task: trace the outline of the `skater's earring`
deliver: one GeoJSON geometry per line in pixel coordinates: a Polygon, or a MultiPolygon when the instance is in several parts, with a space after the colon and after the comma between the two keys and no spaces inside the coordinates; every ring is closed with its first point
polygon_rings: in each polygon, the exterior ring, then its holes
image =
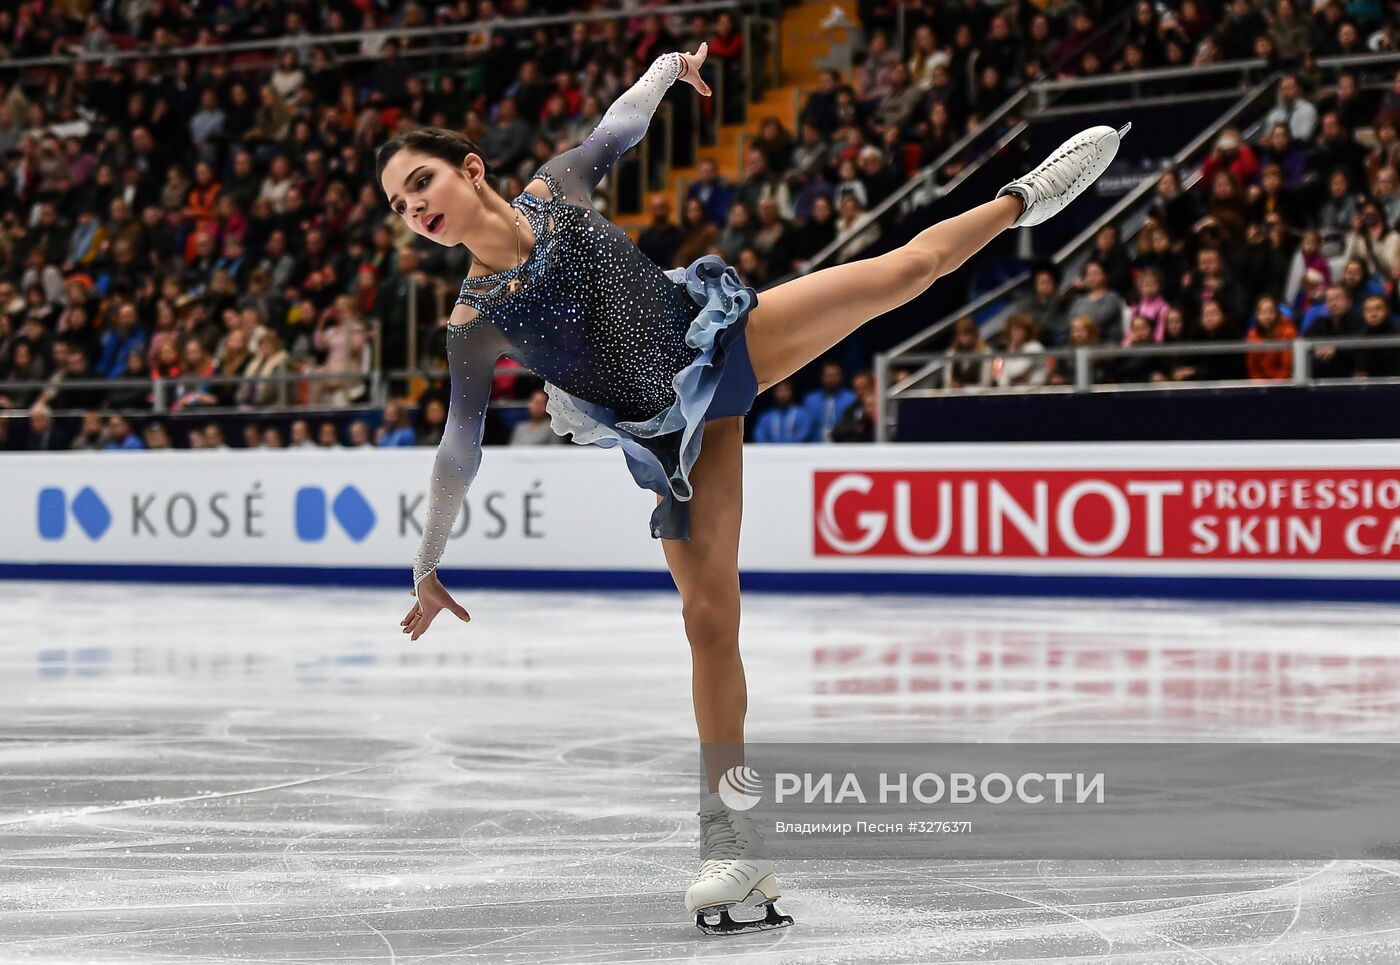
{"type": "Polygon", "coordinates": [[[478,192],[480,192],[482,188],[482,183],[479,181],[475,182],[475,187],[478,192]]]}

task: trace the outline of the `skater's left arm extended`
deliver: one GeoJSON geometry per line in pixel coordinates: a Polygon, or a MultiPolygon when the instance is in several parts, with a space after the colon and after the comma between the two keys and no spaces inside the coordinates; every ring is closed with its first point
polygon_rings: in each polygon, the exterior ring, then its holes
{"type": "Polygon", "coordinates": [[[667,53],[658,57],[636,83],[614,101],[595,129],[582,144],[548,161],[542,167],[561,187],[569,201],[586,204],[602,179],[616,162],[645,136],[652,118],[666,92],[677,79],[685,80],[706,96],[711,91],[700,77],[699,69],[707,53],[707,44],[702,44],[695,54],[667,53]]]}
{"type": "MultiPolygon", "coordinates": [[[[400,625],[416,640],[440,609],[448,608],[465,620],[465,611],[449,598],[434,576],[467,490],[476,475],[481,459],[481,444],[496,364],[502,355],[512,350],[512,344],[494,323],[483,317],[448,330],[447,342],[451,395],[444,433],[436,455],[428,491],[428,509],[413,574],[417,604],[400,625]]],[[[457,313],[471,311],[460,304],[457,313]]]]}

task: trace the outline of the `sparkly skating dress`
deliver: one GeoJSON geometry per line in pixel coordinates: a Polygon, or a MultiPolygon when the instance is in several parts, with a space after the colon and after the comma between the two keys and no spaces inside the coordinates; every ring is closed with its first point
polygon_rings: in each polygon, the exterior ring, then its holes
{"type": "Polygon", "coordinates": [[[680,54],[661,56],[632,87],[613,104],[586,142],[544,164],[535,175],[549,187],[550,201],[523,192],[514,202],[529,220],[537,242],[522,265],[500,273],[467,279],[457,301],[480,312],[469,324],[450,327],[447,342],[452,394],[447,424],[433,470],[427,520],[414,571],[415,585],[437,567],[467,488],[476,474],[493,370],[501,356],[511,357],[546,380],[553,429],[580,444],[621,447],[635,482],[663,497],[650,519],[653,538],[688,539],[690,472],[700,452],[705,419],[747,414],[758,389],[743,334],[757,297],[719,257],[703,256],[686,268],[663,271],[590,204],[593,190],[615,161],[642,138],[663,95],[681,73],[680,54]]]}

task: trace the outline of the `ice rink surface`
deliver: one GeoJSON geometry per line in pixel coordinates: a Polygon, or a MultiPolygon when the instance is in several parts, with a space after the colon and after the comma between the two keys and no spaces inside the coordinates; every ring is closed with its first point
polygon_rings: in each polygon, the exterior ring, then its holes
{"type": "MultiPolygon", "coordinates": [[[[224,963],[639,962],[702,959],[765,962],[1388,963],[1400,961],[1400,862],[791,862],[778,869],[795,928],[730,939],[702,937],[682,910],[682,894],[698,864],[688,655],[673,594],[465,593],[470,625],[443,618],[415,645],[396,632],[411,599],[402,591],[0,582],[0,962],[224,963]]],[[[1400,740],[1400,610],[1371,606],[786,596],[746,596],[743,635],[750,690],[749,739],[757,741],[1400,740]]]]}

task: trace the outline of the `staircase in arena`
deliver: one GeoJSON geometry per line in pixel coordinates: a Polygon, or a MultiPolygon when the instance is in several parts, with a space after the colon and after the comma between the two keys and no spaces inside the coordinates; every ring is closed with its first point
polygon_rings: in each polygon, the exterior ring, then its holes
{"type": "MultiPolygon", "coordinates": [[[[781,29],[782,47],[780,85],[767,90],[759,101],[749,103],[745,123],[719,126],[716,144],[700,147],[698,158],[713,160],[724,177],[736,183],[742,176],[742,162],[739,148],[741,137],[756,138],[764,120],[776,117],[793,136],[797,137],[798,92],[815,87],[825,59],[831,55],[833,40],[847,40],[854,28],[834,31],[820,26],[835,5],[841,7],[851,23],[858,23],[854,0],[818,0],[783,9],[781,29]]],[[[676,167],[671,169],[663,192],[673,200],[673,216],[678,222],[681,214],[676,201],[682,188],[698,176],[698,167],[676,167]]],[[[611,219],[635,238],[650,224],[650,216],[644,211],[619,215],[611,219]]]]}

